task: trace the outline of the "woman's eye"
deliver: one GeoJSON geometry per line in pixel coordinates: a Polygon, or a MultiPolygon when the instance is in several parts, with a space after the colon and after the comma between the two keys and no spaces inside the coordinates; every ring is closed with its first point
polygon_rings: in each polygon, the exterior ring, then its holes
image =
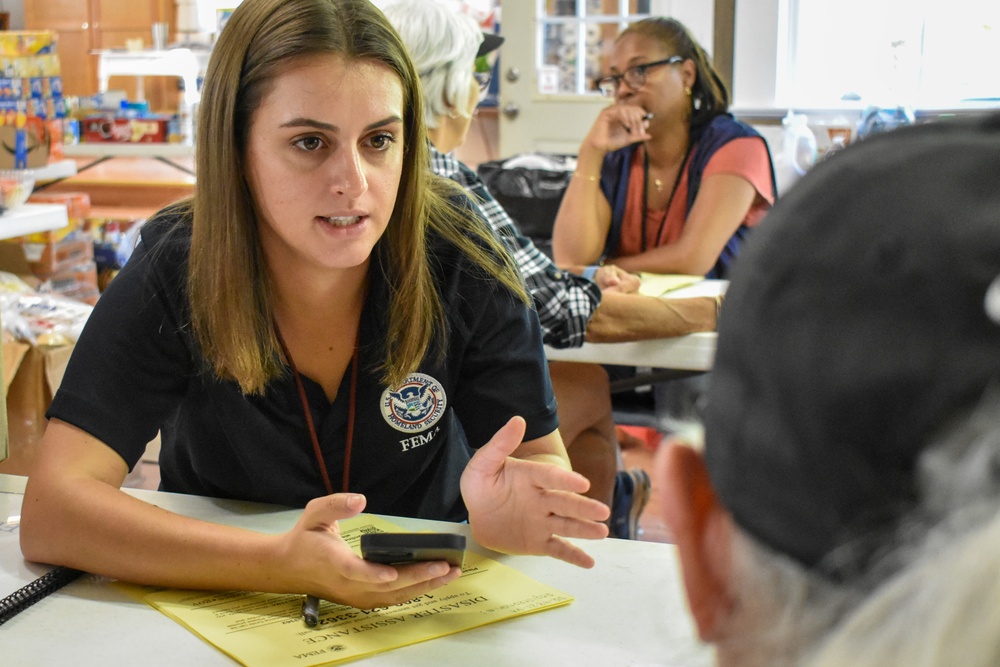
{"type": "Polygon", "coordinates": [[[304,150],[311,152],[317,150],[322,147],[323,143],[321,139],[317,137],[305,137],[296,141],[295,145],[304,150]]]}
{"type": "Polygon", "coordinates": [[[395,138],[391,134],[386,133],[373,136],[370,140],[372,147],[378,150],[387,150],[395,142],[395,138]]]}

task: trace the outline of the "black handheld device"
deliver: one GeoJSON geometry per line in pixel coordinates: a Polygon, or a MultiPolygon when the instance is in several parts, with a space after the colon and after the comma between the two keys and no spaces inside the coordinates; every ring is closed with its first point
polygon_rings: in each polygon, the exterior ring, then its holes
{"type": "Polygon", "coordinates": [[[411,563],[421,561],[445,561],[454,566],[461,567],[463,562],[466,539],[464,535],[448,533],[368,533],[362,535],[360,545],[363,558],[373,562],[394,565],[411,563]]]}

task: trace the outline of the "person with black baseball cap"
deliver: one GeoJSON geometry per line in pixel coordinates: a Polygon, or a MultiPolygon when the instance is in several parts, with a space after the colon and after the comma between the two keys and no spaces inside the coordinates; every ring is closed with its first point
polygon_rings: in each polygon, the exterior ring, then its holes
{"type": "Polygon", "coordinates": [[[938,121],[866,139],[818,166],[775,206],[736,264],[719,323],[719,342],[704,415],[704,451],[675,444],[659,453],[655,471],[664,489],[663,506],[676,541],[690,607],[701,637],[714,644],[721,665],[1000,665],[1000,384],[1000,114],[938,121]]]}

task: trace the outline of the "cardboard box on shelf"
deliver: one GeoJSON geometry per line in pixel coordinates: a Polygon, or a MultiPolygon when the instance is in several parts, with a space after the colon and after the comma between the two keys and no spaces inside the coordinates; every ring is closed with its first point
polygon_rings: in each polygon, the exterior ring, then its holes
{"type": "Polygon", "coordinates": [[[43,290],[49,291],[84,302],[90,305],[95,305],[100,295],[98,279],[97,265],[95,261],[89,261],[51,275],[47,277],[43,284],[43,290]]]}
{"type": "Polygon", "coordinates": [[[34,346],[19,342],[3,343],[3,365],[7,415],[8,455],[5,461],[0,462],[0,473],[28,475],[35,459],[38,445],[47,424],[45,413],[61,381],[74,346],[34,346]]]}
{"type": "Polygon", "coordinates": [[[10,382],[8,381],[5,363],[7,355],[0,345],[0,367],[4,367],[4,400],[0,402],[0,464],[9,458],[9,434],[6,405],[6,397],[10,382]]]}
{"type": "Polygon", "coordinates": [[[54,273],[35,273],[35,264],[26,260],[21,244],[4,242],[0,244],[0,271],[12,274],[25,282],[31,288],[44,293],[51,293],[67,297],[91,305],[95,305],[100,295],[97,264],[93,258],[93,242],[85,241],[91,249],[89,257],[78,263],[72,262],[67,265],[60,265],[54,273]]]}
{"type": "Polygon", "coordinates": [[[31,195],[28,200],[29,203],[61,204],[67,207],[68,221],[67,226],[54,230],[34,233],[20,238],[21,242],[36,243],[53,243],[61,241],[71,235],[77,235],[78,230],[84,230],[91,213],[91,204],[89,194],[84,192],[39,192],[31,195]]]}
{"type": "MultiPolygon", "coordinates": [[[[26,342],[14,341],[1,344],[7,423],[3,431],[7,436],[7,443],[0,435],[0,473],[28,475],[33,463],[39,442],[47,424],[45,414],[56,390],[60,384],[74,345],[32,345],[26,342]]],[[[1,242],[0,247],[0,270],[23,277],[28,284],[37,286],[37,279],[32,276],[21,243],[1,242]]],[[[92,257],[92,243],[88,242],[92,257]]]]}
{"type": "Polygon", "coordinates": [[[33,289],[37,289],[41,282],[38,278],[33,275],[24,255],[23,249],[19,243],[5,242],[0,242],[0,271],[12,274],[26,283],[33,289]]]}
{"type": "Polygon", "coordinates": [[[170,117],[165,115],[160,115],[155,117],[133,118],[122,117],[106,114],[105,115],[89,116],[82,120],[84,142],[152,143],[165,143],[168,139],[168,128],[170,117]]]}
{"type": "Polygon", "coordinates": [[[42,192],[34,192],[27,201],[35,203],[61,204],[67,207],[67,216],[72,220],[83,221],[90,217],[92,208],[89,194],[85,192],[42,192]]]}
{"type": "MultiPolygon", "coordinates": [[[[15,341],[2,343],[2,356],[7,424],[4,430],[8,437],[6,454],[0,438],[0,473],[27,475],[34,460],[38,445],[47,423],[45,413],[61,381],[74,345],[32,345],[26,342],[15,341]]],[[[22,251],[17,244],[0,243],[0,269],[19,275],[25,270],[26,265],[22,251]]]]}
{"type": "Polygon", "coordinates": [[[11,124],[0,123],[0,144],[11,149],[0,150],[0,169],[12,169],[17,168],[15,153],[12,148],[18,144],[18,133],[23,133],[24,137],[26,162],[24,168],[32,169],[45,167],[49,161],[50,150],[49,152],[50,138],[48,132],[44,125],[40,123],[29,122],[26,126],[20,129],[11,124]]]}
{"type": "Polygon", "coordinates": [[[44,279],[78,265],[93,261],[94,257],[94,249],[93,242],[89,237],[79,238],[71,237],[54,243],[25,243],[21,244],[31,272],[39,278],[44,279]]]}

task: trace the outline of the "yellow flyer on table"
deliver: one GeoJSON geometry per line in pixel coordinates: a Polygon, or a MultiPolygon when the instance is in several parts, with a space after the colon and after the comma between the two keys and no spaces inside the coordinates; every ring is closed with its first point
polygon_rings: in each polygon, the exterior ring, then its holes
{"type": "Polygon", "coordinates": [[[693,284],[705,279],[701,276],[678,274],[660,274],[641,272],[639,274],[640,282],[639,293],[648,296],[659,297],[673,290],[693,284]]]}
{"type": "MultiPolygon", "coordinates": [[[[460,579],[410,601],[385,608],[366,610],[322,601],[317,627],[307,627],[300,616],[303,596],[241,592],[211,592],[153,588],[120,583],[116,584],[191,630],[247,667],[315,666],[333,664],[440,637],[509,618],[568,604],[573,598],[496,561],[467,551],[460,579]]],[[[363,515],[339,522],[344,539],[357,551],[361,534],[373,532],[399,532],[402,528],[376,516],[363,515]]]]}

